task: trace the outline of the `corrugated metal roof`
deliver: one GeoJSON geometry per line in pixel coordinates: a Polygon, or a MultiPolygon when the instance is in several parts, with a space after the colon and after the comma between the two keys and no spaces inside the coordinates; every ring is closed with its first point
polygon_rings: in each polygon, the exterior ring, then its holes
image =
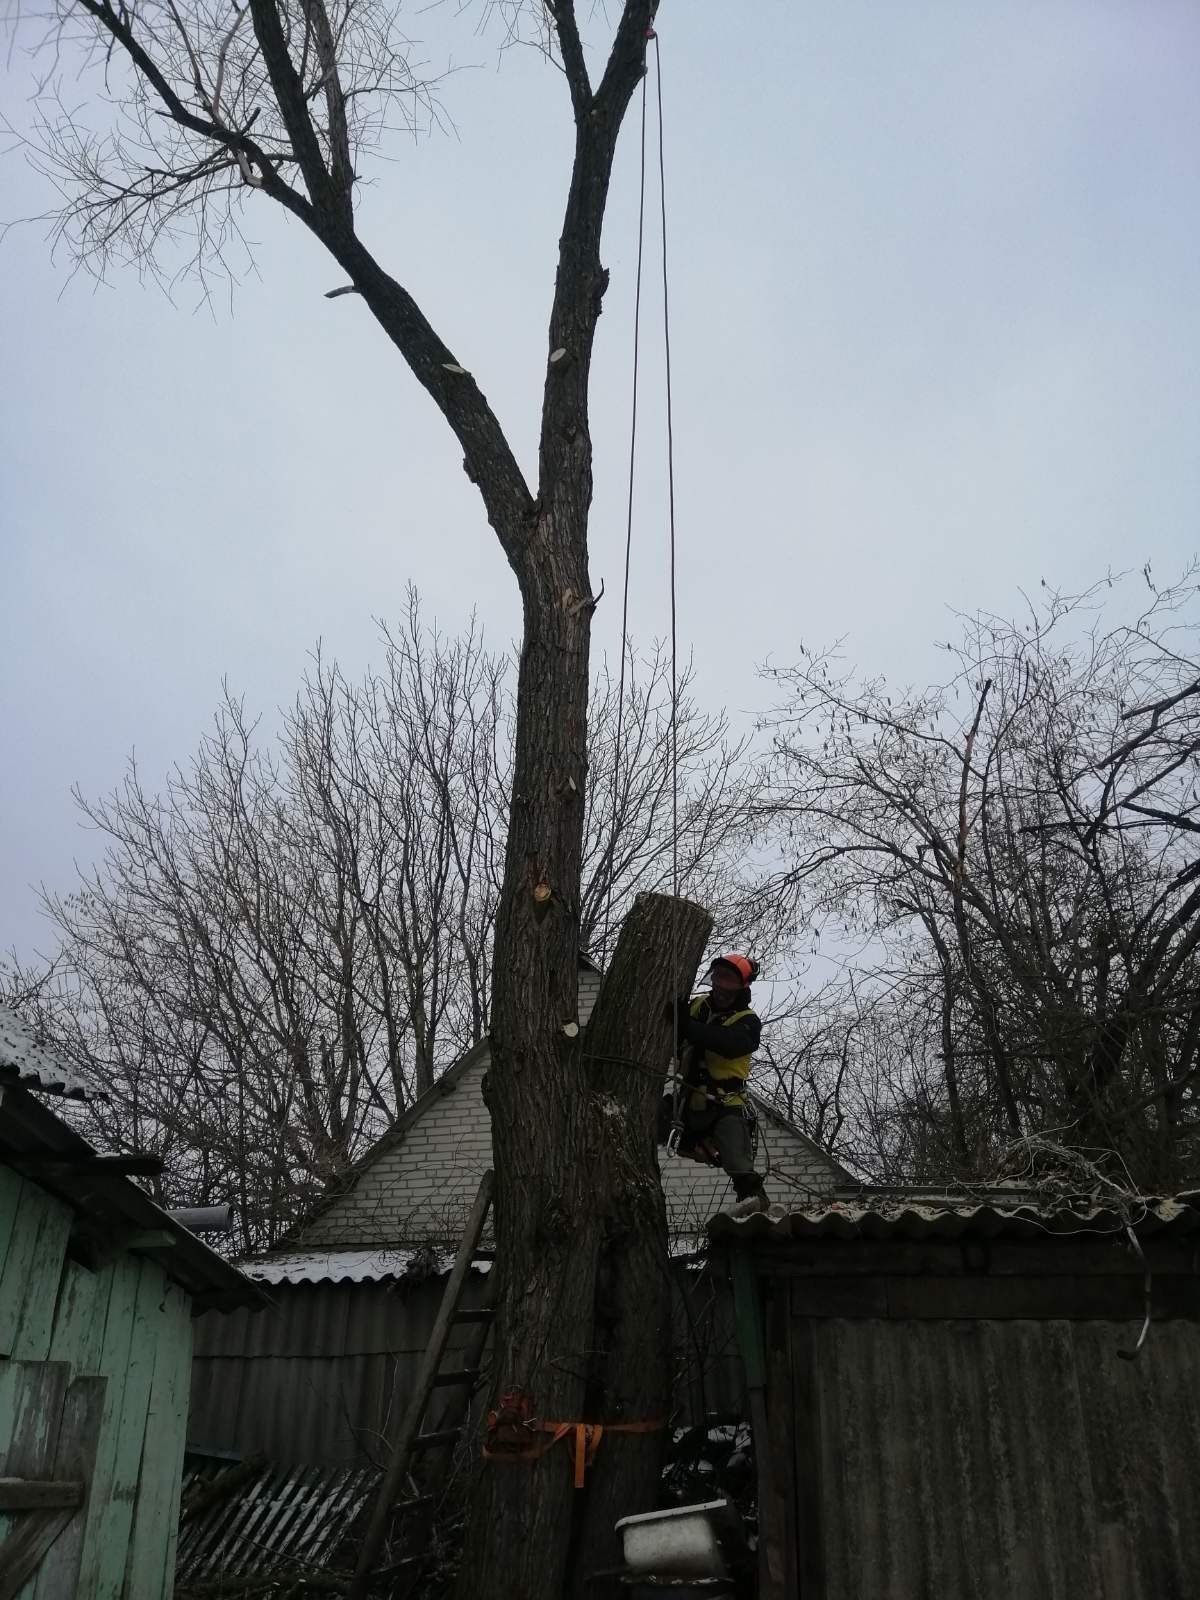
{"type": "MultiPolygon", "coordinates": [[[[811,1239],[956,1239],[962,1237],[1035,1237],[1124,1232],[1126,1212],[1086,1199],[1077,1204],[983,1203],[936,1201],[915,1204],[888,1197],[877,1201],[839,1202],[817,1208],[787,1211],[780,1207],[742,1219],[720,1214],[708,1226],[712,1238],[778,1244],[811,1239]]],[[[1145,1197],[1134,1204],[1128,1216],[1139,1236],[1161,1232],[1186,1233],[1200,1231],[1199,1194],[1169,1198],[1145,1197]]]]}
{"type": "Polygon", "coordinates": [[[46,1041],[38,1037],[37,1032],[11,1009],[0,1007],[0,1072],[12,1074],[24,1085],[61,1096],[83,1100],[94,1094],[83,1082],[76,1077],[46,1041]]]}
{"type": "MultiPolygon", "coordinates": [[[[341,1249],[326,1251],[286,1252],[239,1261],[237,1265],[249,1277],[259,1282],[273,1284],[379,1282],[395,1279],[435,1276],[449,1271],[455,1258],[454,1250],[431,1247],[417,1247],[409,1249],[341,1249]]],[[[485,1271],[490,1268],[490,1260],[475,1263],[477,1270],[485,1271]]]]}
{"type": "Polygon", "coordinates": [[[377,1468],[313,1467],[286,1469],[246,1463],[231,1467],[194,1470],[184,1479],[176,1574],[179,1586],[219,1578],[276,1576],[295,1581],[329,1564],[379,1480],[377,1468]],[[222,1483],[229,1483],[229,1493],[221,1493],[222,1483]]]}
{"type": "Polygon", "coordinates": [[[22,1083],[0,1081],[0,1162],[56,1196],[88,1222],[92,1234],[106,1241],[127,1232],[168,1235],[158,1244],[148,1244],[143,1251],[192,1296],[195,1305],[234,1306],[266,1303],[266,1294],[153,1201],[145,1191],[121,1174],[94,1170],[92,1165],[97,1149],[22,1083]]]}

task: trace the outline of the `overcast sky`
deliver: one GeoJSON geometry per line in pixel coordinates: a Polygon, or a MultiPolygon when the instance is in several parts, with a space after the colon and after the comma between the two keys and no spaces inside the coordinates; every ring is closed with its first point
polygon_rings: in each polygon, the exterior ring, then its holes
{"type": "MultiPolygon", "coordinates": [[[[849,656],[901,680],[927,679],[950,607],[1010,610],[1039,579],[1069,587],[1149,559],[1164,577],[1195,553],[1200,492],[1200,7],[1193,0],[664,0],[659,19],[664,61],[683,640],[695,653],[703,693],[739,718],[767,702],[756,666],[846,634],[849,656]]],[[[316,638],[353,673],[380,656],[371,616],[397,614],[409,579],[448,628],[478,609],[496,646],[518,628],[515,588],[445,424],[354,298],[323,299],[342,279],[313,242],[257,197],[246,215],[258,270],[210,312],[184,282],[172,302],[128,272],[99,287],[50,256],[41,226],[11,231],[3,249],[3,781],[0,785],[0,947],[47,945],[32,884],[67,888],[96,841],[79,828],[68,789],[101,792],[118,783],[131,750],[151,782],[193,750],[217,703],[222,677],[264,713],[291,698],[316,638]]],[[[533,52],[496,53],[450,6],[409,18],[426,58],[465,66],[442,89],[458,133],[393,145],[361,202],[361,232],[485,388],[531,474],[546,320],[570,149],[566,86],[533,52]]],[[[609,589],[596,621],[598,653],[618,639],[636,200],[636,111],[626,125],[603,252],[613,275],[598,339],[593,405],[597,471],[591,570],[609,589]]],[[[648,356],[633,602],[635,636],[647,642],[667,628],[660,365],[648,356]]],[[[11,154],[0,167],[4,218],[41,212],[54,200],[46,182],[11,154]]],[[[9,121],[26,126],[32,68],[17,52],[0,82],[9,121]]]]}

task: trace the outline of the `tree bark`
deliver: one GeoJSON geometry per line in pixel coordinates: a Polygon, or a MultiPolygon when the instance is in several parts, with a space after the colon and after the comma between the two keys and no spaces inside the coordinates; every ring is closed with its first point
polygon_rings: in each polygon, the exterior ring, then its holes
{"type": "Polygon", "coordinates": [[[583,1600],[604,1600],[610,1589],[588,1582],[589,1575],[620,1564],[620,1542],[613,1529],[620,1516],[656,1509],[671,1396],[672,1346],[672,1295],[667,1224],[655,1139],[656,1112],[671,1058],[671,1025],[664,1015],[668,1000],[690,991],[713,924],[708,913],[691,902],[643,893],[625,921],[584,1040],[588,1106],[595,1121],[598,1163],[592,1182],[592,1203],[600,1229],[592,1350],[585,1404],[587,1420],[603,1424],[654,1424],[647,1432],[605,1432],[577,1516],[577,1541],[572,1561],[572,1594],[583,1600]]]}
{"type": "MultiPolygon", "coordinates": [[[[656,1160],[653,1120],[670,1059],[671,1027],[664,1014],[668,1000],[691,983],[712,923],[706,912],[686,901],[641,895],[623,929],[590,1026],[583,1037],[562,1031],[577,1015],[577,977],[567,1006],[553,988],[553,969],[529,973],[530,994],[554,994],[559,1007],[555,1064],[546,1070],[532,1054],[511,1059],[508,1080],[488,1076],[497,1180],[498,1316],[493,1403],[515,1394],[543,1422],[665,1422],[670,1402],[671,1315],[665,1210],[656,1160]]],[[[537,1459],[483,1462],[456,1591],[462,1600],[484,1593],[512,1600],[548,1600],[563,1593],[600,1595],[583,1587],[587,1574],[616,1563],[613,1525],[619,1516],[656,1505],[664,1434],[654,1431],[605,1433],[583,1491],[575,1490],[570,1438],[537,1459]]]]}
{"type": "MultiPolygon", "coordinates": [[[[557,603],[567,588],[578,594],[586,573],[582,563],[557,560],[567,541],[549,541],[544,595],[526,601],[506,875],[497,924],[488,1096],[496,1177],[497,1307],[494,1402],[510,1391],[525,1396],[540,1418],[578,1420],[591,1324],[598,1234],[589,1199],[588,1121],[580,1092],[578,1039],[563,1030],[578,1021],[577,905],[582,839],[589,618],[557,603]]],[[[532,1463],[487,1463],[473,1497],[457,1593],[472,1600],[481,1592],[500,1600],[541,1600],[558,1592],[567,1557],[573,1490],[560,1453],[532,1463]]]]}
{"type": "MultiPolygon", "coordinates": [[[[575,154],[559,249],[539,446],[539,494],[531,506],[512,487],[507,444],[495,455],[486,402],[465,414],[456,400],[448,410],[502,546],[519,580],[524,614],[509,832],[496,926],[489,1087],[496,1180],[497,1306],[493,1400],[516,1391],[542,1420],[582,1421],[601,1235],[592,1193],[598,1130],[582,1085],[577,1021],[579,936],[590,629],[593,606],[587,565],[587,532],[592,490],[592,456],[587,403],[592,346],[608,276],[600,262],[600,239],[617,136],[630,98],[644,71],[646,32],[658,0],[627,0],[602,82],[593,95],[583,66],[572,3],[561,0],[554,10],[575,114],[575,154]]],[[[536,1461],[485,1462],[474,1494],[456,1593],[463,1600],[547,1600],[562,1592],[571,1534],[573,1483],[561,1445],[536,1461]]],[[[427,348],[422,329],[414,328],[422,355],[442,364],[445,347],[427,348]]],[[[444,369],[423,378],[436,398],[444,386],[444,369]]],[[[415,332],[406,307],[401,307],[404,338],[415,332]]],[[[463,376],[466,399],[473,406],[473,381],[463,376]]]]}

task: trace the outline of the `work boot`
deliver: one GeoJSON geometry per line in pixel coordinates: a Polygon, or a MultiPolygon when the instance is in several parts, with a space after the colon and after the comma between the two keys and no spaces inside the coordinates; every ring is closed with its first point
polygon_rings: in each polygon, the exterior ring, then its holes
{"type": "Polygon", "coordinates": [[[745,1218],[766,1211],[769,1203],[765,1194],[763,1177],[756,1173],[743,1175],[737,1174],[732,1176],[737,1203],[726,1209],[725,1214],[736,1219],[745,1218]]]}

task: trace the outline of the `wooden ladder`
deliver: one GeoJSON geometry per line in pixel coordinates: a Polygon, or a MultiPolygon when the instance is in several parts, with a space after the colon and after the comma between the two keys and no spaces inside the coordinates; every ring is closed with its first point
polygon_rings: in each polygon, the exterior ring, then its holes
{"type": "Polygon", "coordinates": [[[494,1173],[489,1169],[482,1178],[442,1298],[441,1304],[379,1488],[376,1492],[347,1600],[365,1600],[372,1582],[384,1540],[394,1515],[434,1506],[437,1497],[432,1479],[417,1496],[400,1497],[407,1473],[417,1456],[444,1449],[459,1440],[464,1432],[472,1394],[481,1377],[483,1357],[495,1313],[490,1303],[495,1291],[494,1274],[489,1276],[485,1305],[478,1308],[462,1307],[461,1301],[492,1204],[494,1173]],[[466,1323],[478,1325],[463,1354],[461,1366],[442,1369],[451,1328],[466,1323]],[[458,1392],[442,1409],[434,1428],[421,1432],[433,1391],[449,1387],[458,1392]]]}

